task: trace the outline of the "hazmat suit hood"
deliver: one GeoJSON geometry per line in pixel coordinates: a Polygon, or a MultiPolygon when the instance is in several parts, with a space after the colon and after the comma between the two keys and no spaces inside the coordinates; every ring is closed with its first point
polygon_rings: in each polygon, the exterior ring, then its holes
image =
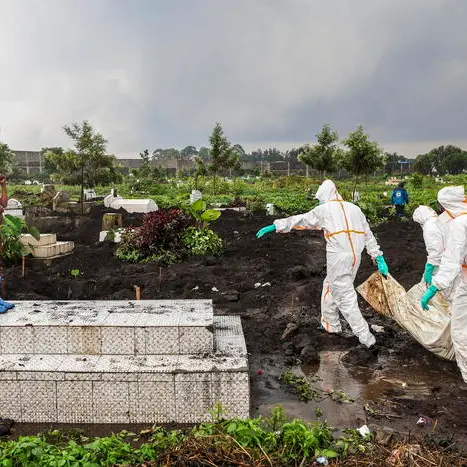
{"type": "Polygon", "coordinates": [[[320,203],[324,203],[333,200],[343,200],[342,196],[338,193],[337,189],[333,181],[328,179],[323,182],[318,189],[315,196],[315,199],[318,199],[320,203]]]}
{"type": "Polygon", "coordinates": [[[455,217],[460,214],[467,211],[467,203],[465,195],[463,186],[457,186],[453,187],[446,187],[441,189],[438,193],[437,200],[446,211],[450,217],[455,217]]]}
{"type": "Polygon", "coordinates": [[[438,217],[437,213],[430,207],[428,206],[421,205],[414,210],[413,216],[413,220],[423,226],[426,222],[428,219],[438,217]]]}

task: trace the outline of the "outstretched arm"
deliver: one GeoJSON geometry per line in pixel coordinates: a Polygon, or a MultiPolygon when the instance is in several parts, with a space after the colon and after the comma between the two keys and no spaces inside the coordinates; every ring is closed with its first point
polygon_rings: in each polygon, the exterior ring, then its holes
{"type": "Polygon", "coordinates": [[[317,230],[323,227],[320,217],[315,208],[307,213],[297,215],[282,219],[275,220],[274,224],[278,233],[287,233],[293,230],[317,230]]]}

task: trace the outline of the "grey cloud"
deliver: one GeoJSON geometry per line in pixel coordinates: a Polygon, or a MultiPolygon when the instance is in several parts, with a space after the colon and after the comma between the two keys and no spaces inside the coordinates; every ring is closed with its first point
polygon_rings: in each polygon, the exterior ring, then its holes
{"type": "Polygon", "coordinates": [[[467,43],[463,22],[467,16],[467,5],[461,0],[356,0],[352,1],[330,0],[183,1],[117,0],[2,0],[6,26],[0,32],[0,63],[7,65],[8,73],[0,75],[0,126],[10,146],[26,148],[68,143],[61,130],[62,124],[88,118],[109,140],[111,150],[120,153],[158,147],[206,144],[214,122],[221,121],[231,141],[252,145],[257,143],[309,141],[325,121],[344,134],[362,122],[373,137],[389,143],[464,138],[467,97],[467,43]]]}

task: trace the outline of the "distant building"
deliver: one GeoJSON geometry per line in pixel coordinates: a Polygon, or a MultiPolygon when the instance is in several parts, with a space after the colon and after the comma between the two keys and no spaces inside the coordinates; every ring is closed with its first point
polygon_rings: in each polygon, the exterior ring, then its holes
{"type": "Polygon", "coordinates": [[[18,168],[23,171],[27,174],[34,173],[41,173],[44,169],[44,156],[41,151],[30,151],[16,150],[12,150],[15,157],[18,168]]]}
{"type": "Polygon", "coordinates": [[[126,173],[133,169],[138,169],[142,166],[141,165],[142,162],[140,158],[133,158],[121,159],[117,158],[117,163],[121,165],[126,173]]]}
{"type": "Polygon", "coordinates": [[[153,166],[162,169],[166,169],[168,174],[173,175],[177,175],[181,171],[185,171],[189,172],[196,169],[196,165],[194,161],[190,159],[180,159],[172,158],[170,159],[159,159],[152,162],[153,166]]]}

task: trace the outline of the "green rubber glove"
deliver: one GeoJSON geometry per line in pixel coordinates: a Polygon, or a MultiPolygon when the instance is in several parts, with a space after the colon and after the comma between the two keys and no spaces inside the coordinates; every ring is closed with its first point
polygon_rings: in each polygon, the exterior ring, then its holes
{"type": "Polygon", "coordinates": [[[385,261],[384,256],[381,255],[376,258],[376,262],[378,269],[378,270],[382,275],[386,277],[388,275],[389,271],[388,267],[385,261]]]}
{"type": "Polygon", "coordinates": [[[421,298],[421,305],[424,310],[429,310],[429,308],[428,304],[433,297],[435,296],[438,291],[438,290],[435,286],[431,285],[421,298]]]}
{"type": "Polygon", "coordinates": [[[259,230],[256,235],[257,238],[260,238],[266,234],[271,232],[275,232],[276,230],[276,228],[274,224],[271,224],[259,230]]]}
{"type": "Polygon", "coordinates": [[[426,284],[431,285],[432,281],[433,269],[434,271],[435,266],[427,262],[425,266],[423,278],[426,284]]]}

